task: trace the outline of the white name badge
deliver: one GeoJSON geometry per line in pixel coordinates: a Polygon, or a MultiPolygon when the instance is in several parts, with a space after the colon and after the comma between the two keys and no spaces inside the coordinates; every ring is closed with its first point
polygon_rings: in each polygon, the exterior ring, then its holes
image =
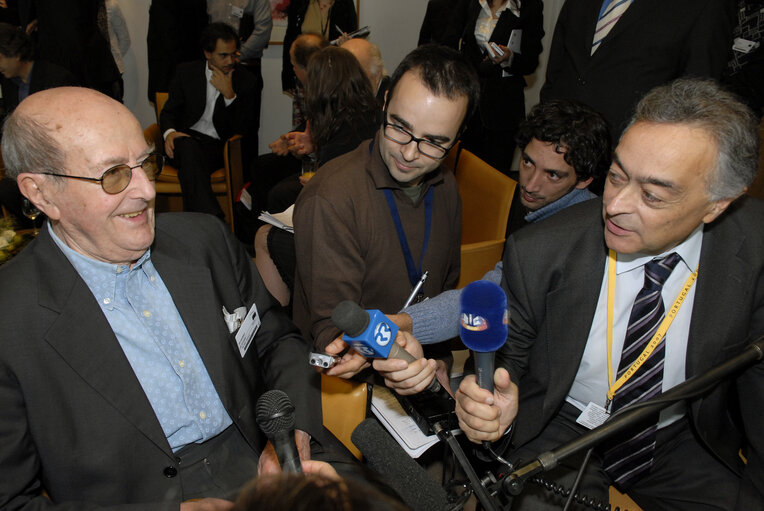
{"type": "Polygon", "coordinates": [[[610,415],[606,409],[601,406],[594,403],[590,402],[576,420],[577,423],[589,429],[593,429],[601,425],[608,419],[610,415]]]}
{"type": "Polygon", "coordinates": [[[241,7],[233,6],[232,5],[231,10],[232,15],[238,18],[242,18],[244,14],[244,9],[241,7]]]}
{"type": "Polygon", "coordinates": [[[261,322],[256,305],[254,302],[241,324],[241,326],[235,336],[236,341],[242,358],[244,357],[248,350],[254,337],[259,329],[261,322]]]}

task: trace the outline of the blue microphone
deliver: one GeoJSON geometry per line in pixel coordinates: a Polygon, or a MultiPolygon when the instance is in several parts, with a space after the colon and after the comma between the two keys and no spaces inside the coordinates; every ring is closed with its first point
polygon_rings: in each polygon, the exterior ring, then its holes
{"type": "Polygon", "coordinates": [[[480,387],[493,393],[494,387],[494,353],[506,342],[508,334],[508,316],[506,295],[501,287],[489,281],[480,280],[471,283],[463,289],[460,299],[460,336],[463,342],[474,354],[477,383],[480,387]]]}
{"type": "MultiPolygon", "coordinates": [[[[413,356],[394,341],[399,329],[385,314],[378,310],[365,310],[353,301],[347,300],[337,304],[332,313],[332,321],[343,333],[343,340],[363,356],[369,358],[386,358],[402,359],[410,363],[416,360],[413,356]]],[[[427,389],[433,392],[439,392],[442,388],[435,377],[430,383],[427,389]]]]}

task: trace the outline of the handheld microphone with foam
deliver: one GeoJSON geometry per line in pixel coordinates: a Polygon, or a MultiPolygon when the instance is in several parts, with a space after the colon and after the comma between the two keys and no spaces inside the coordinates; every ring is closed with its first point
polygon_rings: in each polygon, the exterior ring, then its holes
{"type": "Polygon", "coordinates": [[[294,438],[295,421],[294,408],[287,394],[280,390],[270,390],[261,395],[256,405],[256,419],[259,426],[269,439],[273,445],[283,472],[298,473],[302,472],[301,464],[294,438]]]}
{"type": "MultiPolygon", "coordinates": [[[[388,358],[401,359],[411,363],[416,360],[413,356],[394,341],[399,328],[379,310],[372,310],[366,311],[354,302],[347,300],[337,304],[332,313],[332,320],[335,325],[344,332],[343,340],[350,345],[363,356],[369,358],[388,358]]],[[[436,379],[434,378],[426,390],[437,392],[442,388],[436,379]]]]}
{"type": "Polygon", "coordinates": [[[460,336],[464,344],[474,353],[477,384],[482,388],[493,392],[494,388],[493,376],[494,372],[494,354],[507,340],[508,326],[507,298],[502,288],[494,283],[480,280],[469,284],[463,289],[460,299],[461,312],[460,317],[460,336]]]}

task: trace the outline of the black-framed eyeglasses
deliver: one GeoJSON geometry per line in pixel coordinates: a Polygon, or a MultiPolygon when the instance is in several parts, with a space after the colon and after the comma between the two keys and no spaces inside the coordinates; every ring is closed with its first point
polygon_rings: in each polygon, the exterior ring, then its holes
{"type": "Polygon", "coordinates": [[[413,141],[416,142],[418,151],[422,154],[430,158],[437,160],[443,159],[451,148],[451,145],[447,148],[426,139],[418,138],[400,125],[392,124],[385,119],[383,122],[385,138],[402,145],[407,145],[413,141]]]}
{"type": "Polygon", "coordinates": [[[117,165],[106,170],[100,178],[95,178],[48,172],[43,172],[43,174],[59,177],[77,179],[99,183],[106,194],[117,194],[126,189],[132,178],[132,170],[140,167],[145,172],[148,179],[154,181],[161,171],[164,163],[164,159],[163,155],[153,153],[148,156],[139,164],[134,166],[130,166],[126,164],[117,165]]]}

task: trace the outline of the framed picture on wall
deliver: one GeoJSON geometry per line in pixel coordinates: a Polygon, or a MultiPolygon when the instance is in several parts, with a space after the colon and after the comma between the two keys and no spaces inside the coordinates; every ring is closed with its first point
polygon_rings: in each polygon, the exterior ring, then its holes
{"type": "MultiPolygon", "coordinates": [[[[290,4],[290,0],[270,0],[273,23],[273,27],[269,43],[271,45],[282,45],[283,43],[287,27],[287,12],[290,4]]],[[[360,0],[355,0],[356,14],[360,20],[360,0]]]]}

